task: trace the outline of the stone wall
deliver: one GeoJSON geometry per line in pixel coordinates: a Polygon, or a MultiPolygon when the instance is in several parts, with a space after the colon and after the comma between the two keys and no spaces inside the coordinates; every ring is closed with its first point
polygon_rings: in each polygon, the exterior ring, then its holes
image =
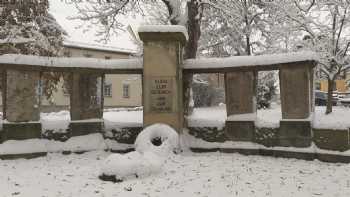
{"type": "MultiPolygon", "coordinates": [[[[255,128],[253,136],[250,140],[245,140],[251,142],[263,145],[266,147],[279,147],[283,146],[288,147],[305,148],[311,146],[311,143],[314,143],[318,148],[326,150],[339,151],[345,151],[350,150],[350,130],[341,130],[319,129],[313,128],[312,131],[313,135],[306,133],[291,132],[282,134],[280,128],[255,128]]],[[[189,127],[189,134],[199,139],[209,142],[219,142],[232,141],[232,136],[228,136],[226,132],[225,133],[225,128],[221,129],[209,127],[189,127]]],[[[246,134],[242,133],[237,133],[237,138],[246,138],[246,134]]],[[[307,131],[310,125],[305,125],[307,131]]]]}

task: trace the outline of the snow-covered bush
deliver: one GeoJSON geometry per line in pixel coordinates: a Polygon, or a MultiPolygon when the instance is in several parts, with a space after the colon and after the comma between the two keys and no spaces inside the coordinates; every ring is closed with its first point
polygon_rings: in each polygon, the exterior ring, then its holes
{"type": "Polygon", "coordinates": [[[137,137],[135,143],[135,148],[137,152],[143,153],[149,151],[150,151],[160,156],[165,157],[172,153],[172,152],[176,152],[179,147],[179,137],[177,133],[174,129],[167,125],[163,124],[155,124],[148,127],[141,132],[137,137]]]}
{"type": "Polygon", "coordinates": [[[265,72],[259,72],[257,90],[257,103],[258,109],[260,109],[269,108],[271,104],[271,101],[273,97],[276,93],[276,75],[274,71],[270,72],[271,71],[267,71],[265,72]]]}
{"type": "Polygon", "coordinates": [[[218,87],[216,87],[212,84],[211,83],[209,79],[209,75],[206,75],[203,74],[199,75],[194,75],[193,80],[192,86],[193,92],[194,107],[204,107],[216,105],[225,102],[225,92],[224,88],[218,87]]]}

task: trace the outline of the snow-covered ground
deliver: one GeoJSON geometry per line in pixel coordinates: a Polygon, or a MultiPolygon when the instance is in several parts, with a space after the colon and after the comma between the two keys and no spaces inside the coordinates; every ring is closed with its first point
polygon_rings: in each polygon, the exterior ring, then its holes
{"type": "MultiPolygon", "coordinates": [[[[350,128],[350,108],[348,107],[337,106],[333,107],[333,112],[327,116],[325,113],[326,108],[322,106],[316,106],[315,111],[312,118],[314,128],[340,129],[345,129],[350,128]]],[[[222,128],[220,127],[224,127],[226,118],[227,118],[225,106],[217,106],[219,107],[199,108],[195,108],[193,114],[188,118],[190,126],[205,126],[210,127],[212,126],[222,128]]],[[[279,123],[282,118],[281,107],[280,105],[272,105],[270,109],[266,109],[258,110],[257,113],[256,125],[259,127],[265,127],[274,128],[279,127],[279,123]]]]}
{"type": "Polygon", "coordinates": [[[120,183],[104,182],[98,179],[99,171],[103,161],[110,153],[99,151],[85,153],[80,155],[74,154],[64,156],[60,154],[50,154],[46,157],[28,160],[12,160],[0,161],[0,179],[1,197],[16,196],[48,196],[73,197],[122,196],[142,197],[146,196],[161,197],[165,196],[169,197],[216,196],[253,196],[262,197],[266,196],[287,197],[337,196],[342,197],[350,196],[350,164],[343,164],[325,163],[317,161],[308,161],[255,156],[244,156],[237,154],[211,153],[205,154],[198,154],[186,152],[180,155],[176,155],[169,159],[160,174],[141,179],[133,179],[120,183]]]}

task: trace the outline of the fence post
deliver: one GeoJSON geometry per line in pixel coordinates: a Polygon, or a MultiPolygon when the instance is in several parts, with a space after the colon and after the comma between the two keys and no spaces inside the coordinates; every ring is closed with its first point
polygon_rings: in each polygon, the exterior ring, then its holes
{"type": "Polygon", "coordinates": [[[8,69],[3,71],[2,83],[3,113],[3,119],[6,120],[3,124],[2,140],[22,140],[32,138],[41,138],[41,124],[39,121],[40,117],[39,100],[39,89],[40,73],[33,71],[24,71],[8,69]]]}
{"type": "Polygon", "coordinates": [[[282,120],[280,121],[279,140],[279,146],[308,147],[311,145],[311,140],[312,136],[311,131],[311,117],[313,109],[313,102],[314,98],[313,93],[313,65],[306,63],[295,63],[285,67],[281,68],[279,73],[280,81],[281,104],[282,114],[282,120]]]}
{"type": "Polygon", "coordinates": [[[69,127],[69,129],[71,136],[76,136],[89,134],[91,133],[102,132],[103,128],[103,78],[104,78],[102,74],[82,73],[71,73],[70,80],[70,109],[71,121],[69,127]]]}
{"type": "Polygon", "coordinates": [[[254,141],[255,126],[256,114],[257,106],[256,108],[257,75],[257,71],[238,71],[236,72],[225,73],[225,89],[226,101],[227,117],[225,130],[226,134],[231,140],[244,141],[254,141]]]}
{"type": "Polygon", "coordinates": [[[162,27],[168,31],[164,32],[157,32],[157,30],[146,26],[139,29],[139,35],[144,44],[143,77],[143,100],[144,112],[143,124],[146,126],[156,123],[164,123],[170,125],[179,132],[182,132],[184,115],[183,117],[183,91],[182,60],[183,47],[186,42],[185,26],[164,26],[162,27]]]}

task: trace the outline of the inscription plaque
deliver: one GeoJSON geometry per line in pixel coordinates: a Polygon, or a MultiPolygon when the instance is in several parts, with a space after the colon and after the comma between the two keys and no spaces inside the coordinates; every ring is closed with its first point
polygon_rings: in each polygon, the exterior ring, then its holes
{"type": "Polygon", "coordinates": [[[150,110],[153,112],[162,113],[169,113],[173,112],[173,79],[170,77],[152,77],[151,80],[151,86],[150,97],[151,106],[150,110]]]}

